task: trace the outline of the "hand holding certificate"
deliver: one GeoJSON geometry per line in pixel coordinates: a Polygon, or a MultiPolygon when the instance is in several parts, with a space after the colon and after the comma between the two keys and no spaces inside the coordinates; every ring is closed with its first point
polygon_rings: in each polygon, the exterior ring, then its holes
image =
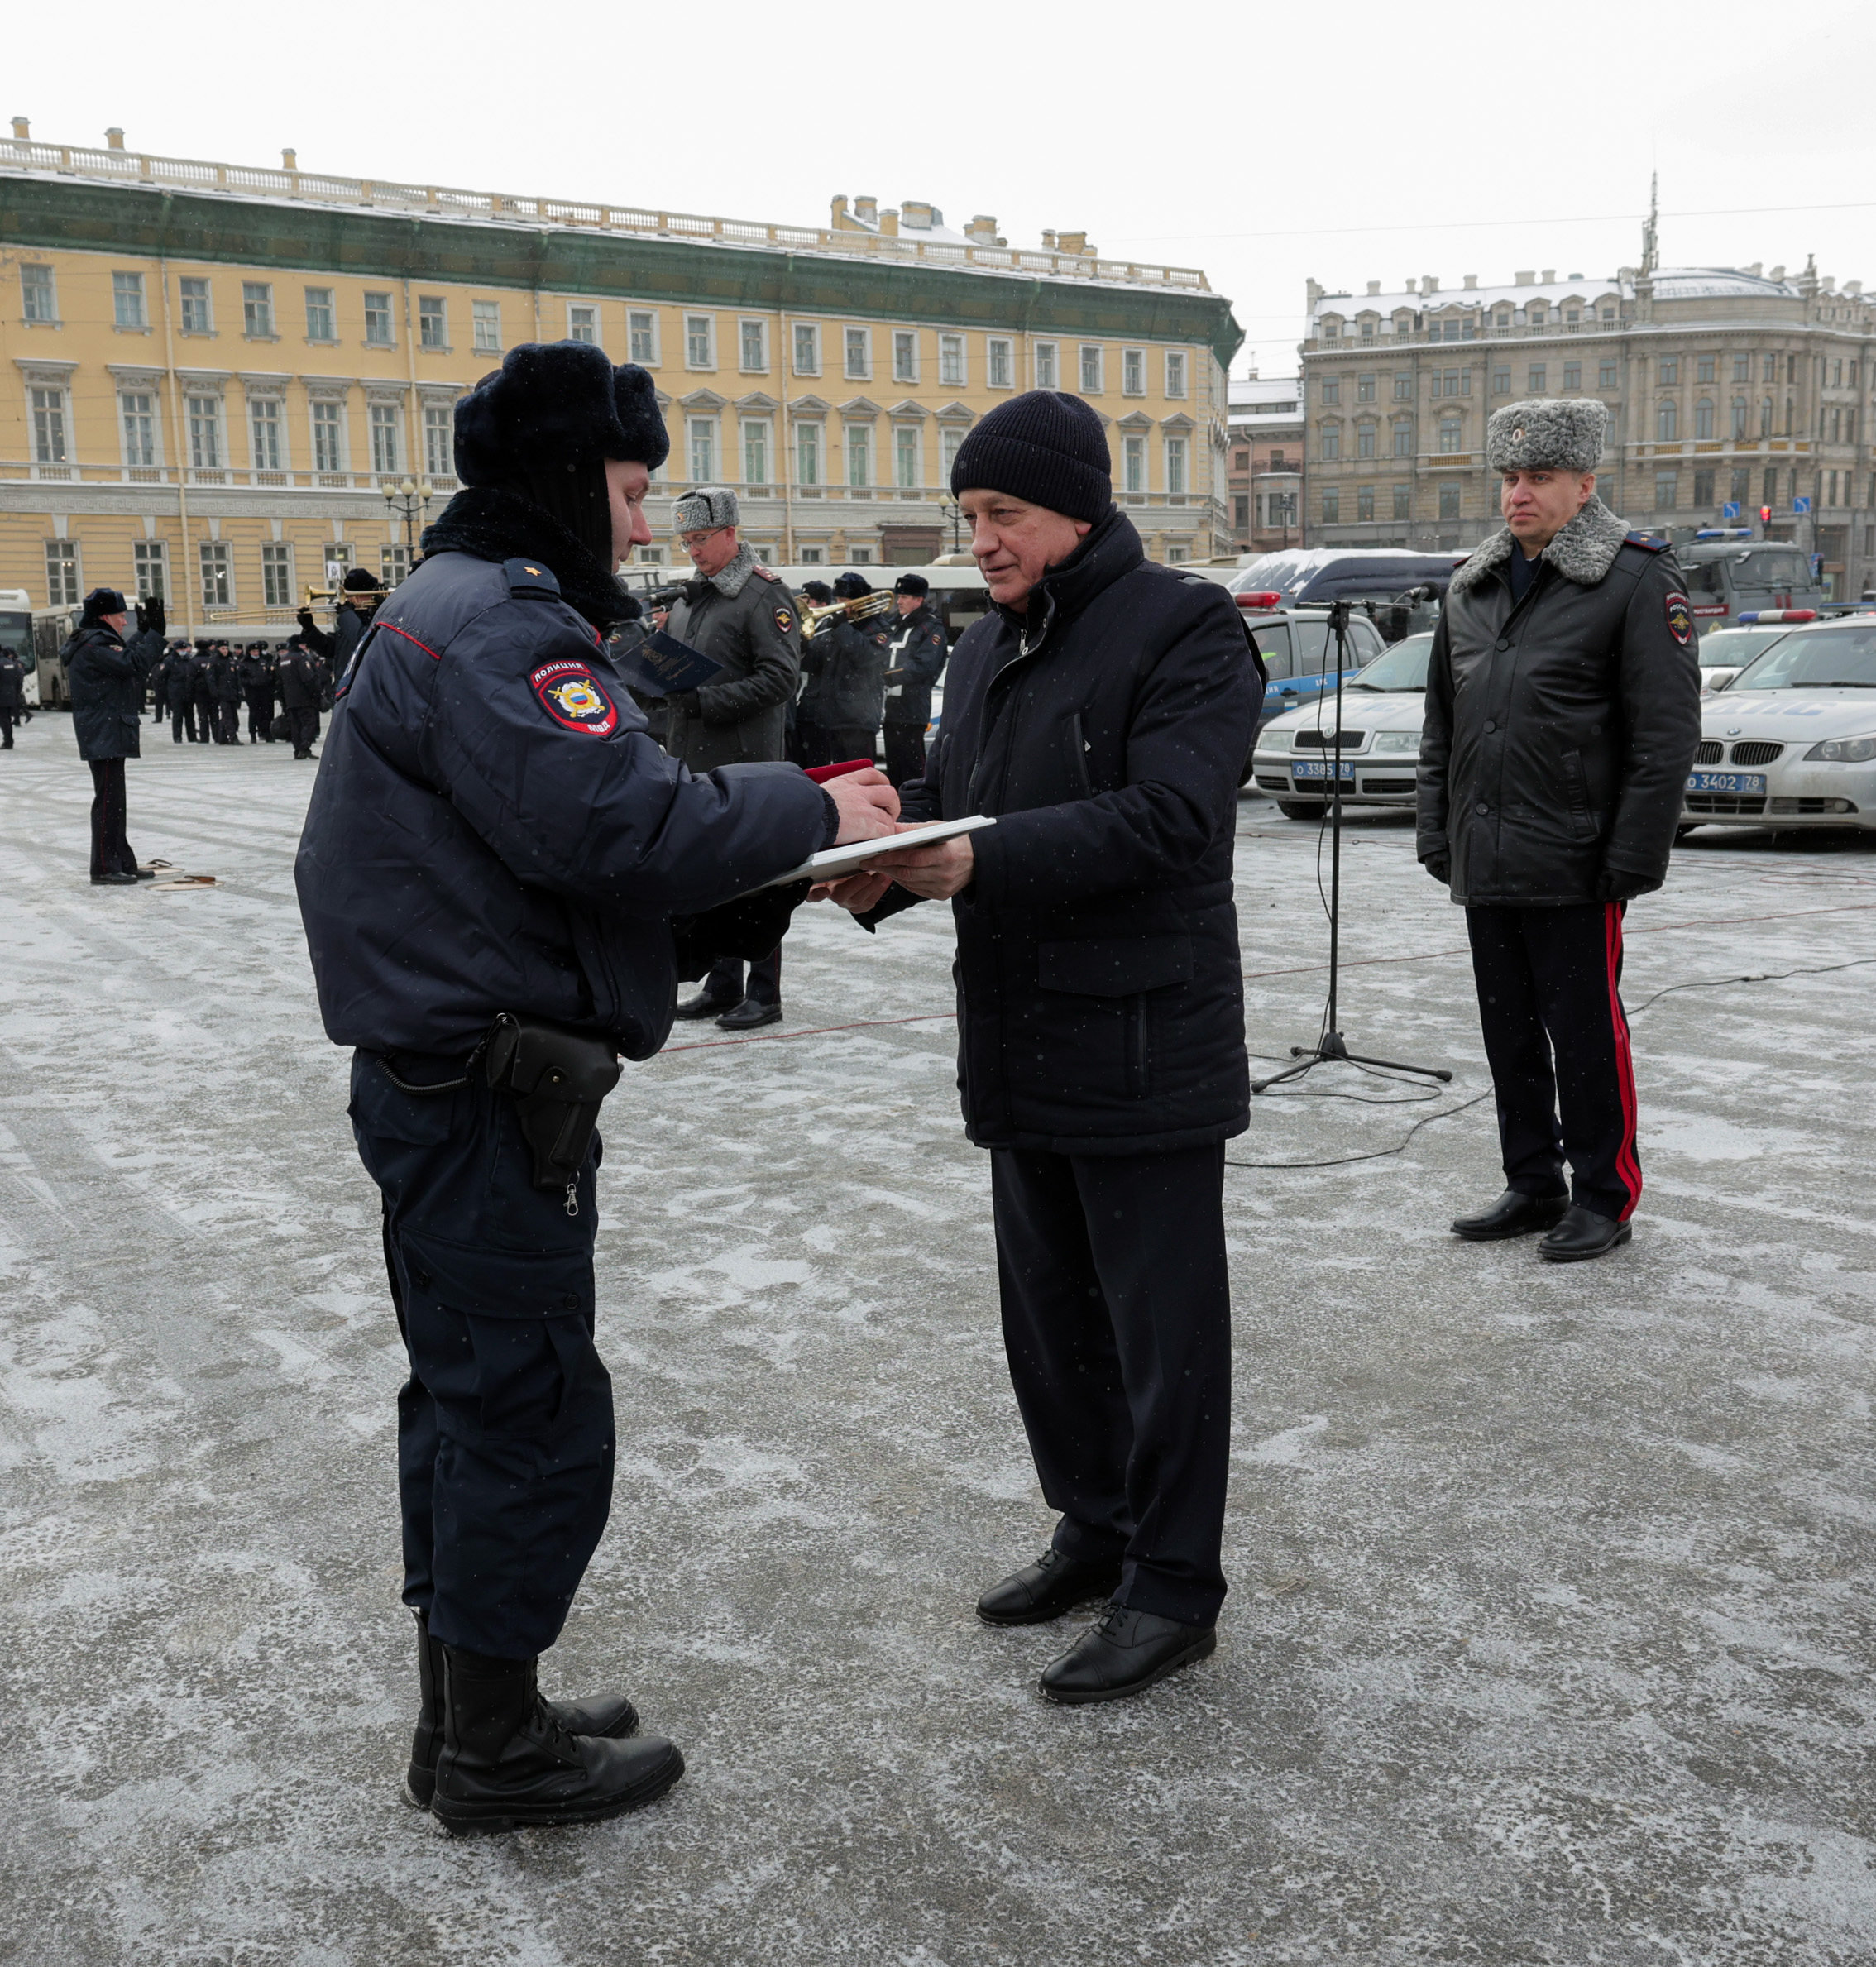
{"type": "Polygon", "coordinates": [[[873,907],[895,882],[921,898],[948,899],[969,885],[974,874],[974,849],[969,835],[995,822],[993,817],[979,815],[957,821],[926,824],[901,824],[896,840],[868,842],[864,850],[835,849],[815,859],[830,862],[836,854],[857,864],[859,871],[817,885],[811,893],[810,899],[830,898],[849,912],[860,915],[873,907]]]}

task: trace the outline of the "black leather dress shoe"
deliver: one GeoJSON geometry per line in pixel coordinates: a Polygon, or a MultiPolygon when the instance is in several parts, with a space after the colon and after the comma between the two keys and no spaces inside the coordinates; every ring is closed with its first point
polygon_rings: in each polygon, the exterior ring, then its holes
{"type": "Polygon", "coordinates": [[[1073,1645],[1042,1673],[1040,1689],[1050,1701],[1068,1705],[1085,1704],[1123,1698],[1146,1689],[1189,1663],[1210,1654],[1216,1648],[1216,1625],[1189,1625],[1110,1603],[1100,1621],[1081,1634],[1073,1645]]]}
{"type": "Polygon", "coordinates": [[[1066,1556],[1050,1548],[1037,1562],[1007,1577],[983,1593],[977,1605],[978,1616],[986,1623],[999,1625],[1018,1625],[1049,1621],[1084,1603],[1108,1597],[1119,1587],[1121,1571],[1120,1563],[1092,1563],[1066,1556]]]}
{"type": "Polygon", "coordinates": [[[677,1003],[672,1014],[675,1020],[689,1021],[715,1017],[734,1007],[744,1000],[701,993],[694,997],[677,1003]]]}
{"type": "Polygon", "coordinates": [[[90,875],[91,884],[112,886],[136,886],[139,877],[133,873],[112,871],[104,873],[90,875]]]}
{"type": "Polygon", "coordinates": [[[747,996],[740,1003],[716,1017],[715,1022],[718,1028],[731,1031],[747,1031],[782,1021],[782,1012],[779,1003],[766,1004],[747,996]]]}
{"type": "Polygon", "coordinates": [[[1534,1196],[1508,1189],[1486,1209],[1452,1220],[1451,1231],[1464,1240],[1481,1241],[1515,1238],[1553,1228],[1563,1216],[1569,1205],[1567,1195],[1534,1196]]]}
{"type": "Polygon", "coordinates": [[[1619,1222],[1580,1206],[1572,1206],[1556,1227],[1539,1242],[1538,1254],[1546,1261],[1558,1262],[1581,1261],[1598,1257],[1632,1240],[1632,1225],[1626,1222],[1619,1222]]]}

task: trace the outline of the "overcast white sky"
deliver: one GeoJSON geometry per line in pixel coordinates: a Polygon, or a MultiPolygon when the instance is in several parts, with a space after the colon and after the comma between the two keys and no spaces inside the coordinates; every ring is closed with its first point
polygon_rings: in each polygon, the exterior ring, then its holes
{"type": "Polygon", "coordinates": [[[1476,272],[1488,284],[1523,267],[1596,274],[1635,261],[1651,168],[1660,170],[1664,264],[1802,264],[1876,285],[1876,121],[1868,109],[1876,11],[1850,0],[1785,9],[1725,0],[1692,7],[1625,0],[1530,6],[1355,4],[1275,11],[1198,0],[1172,6],[1017,7],[969,0],[909,8],[867,0],[768,0],[768,4],[417,6],[328,0],[308,7],[83,0],[8,12],[5,111],[48,140],[94,142],[115,122],[133,149],[265,163],[293,144],[304,168],[635,203],[767,220],[825,223],[832,193],[932,200],[951,223],[988,211],[1012,243],[1035,244],[1042,227],[1086,229],[1102,251],[1204,268],[1248,336],[1233,371],[1293,371],[1307,275],[1333,289],[1476,272]]]}

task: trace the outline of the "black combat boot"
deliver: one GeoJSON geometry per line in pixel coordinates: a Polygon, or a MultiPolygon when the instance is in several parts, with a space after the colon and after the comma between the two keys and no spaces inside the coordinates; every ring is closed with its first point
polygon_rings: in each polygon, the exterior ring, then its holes
{"type": "MultiPolygon", "coordinates": [[[[404,1788],[404,1800],[416,1808],[428,1809],[434,1788],[436,1764],[443,1744],[445,1729],[443,1701],[443,1643],[429,1634],[425,1613],[414,1609],[418,1635],[420,1701],[420,1714],[414,1732],[410,1762],[404,1788]]],[[[548,1711],[568,1734],[623,1740],[636,1733],[640,1721],[633,1703],[625,1697],[604,1697],[578,1703],[543,1701],[548,1711]]]]}
{"type": "Polygon", "coordinates": [[[618,1740],[568,1734],[539,1697],[536,1661],[485,1657],[445,1644],[442,1649],[445,1735],[436,1767],[432,1813],[452,1831],[573,1824],[608,1818],[648,1803],[663,1794],[684,1773],[683,1758],[672,1743],[655,1735],[618,1740]]]}

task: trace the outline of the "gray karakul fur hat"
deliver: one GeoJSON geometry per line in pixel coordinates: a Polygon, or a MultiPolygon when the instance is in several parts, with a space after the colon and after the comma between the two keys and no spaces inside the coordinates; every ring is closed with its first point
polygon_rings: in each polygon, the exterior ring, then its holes
{"type": "Polygon", "coordinates": [[[672,505],[672,529],[678,534],[739,524],[739,507],[736,495],[730,487],[705,486],[677,499],[672,505]]]}
{"type": "Polygon", "coordinates": [[[1491,471],[1554,469],[1587,473],[1598,469],[1604,446],[1607,413],[1600,400],[1587,398],[1527,399],[1494,411],[1487,422],[1486,462],[1491,471]]]}
{"type": "Polygon", "coordinates": [[[564,342],[519,344],[507,353],[500,369],[485,376],[454,404],[456,475],[468,486],[497,482],[534,471],[597,459],[630,460],[657,470],[668,454],[669,443],[651,375],[636,364],[615,366],[595,343],[564,342]]]}

